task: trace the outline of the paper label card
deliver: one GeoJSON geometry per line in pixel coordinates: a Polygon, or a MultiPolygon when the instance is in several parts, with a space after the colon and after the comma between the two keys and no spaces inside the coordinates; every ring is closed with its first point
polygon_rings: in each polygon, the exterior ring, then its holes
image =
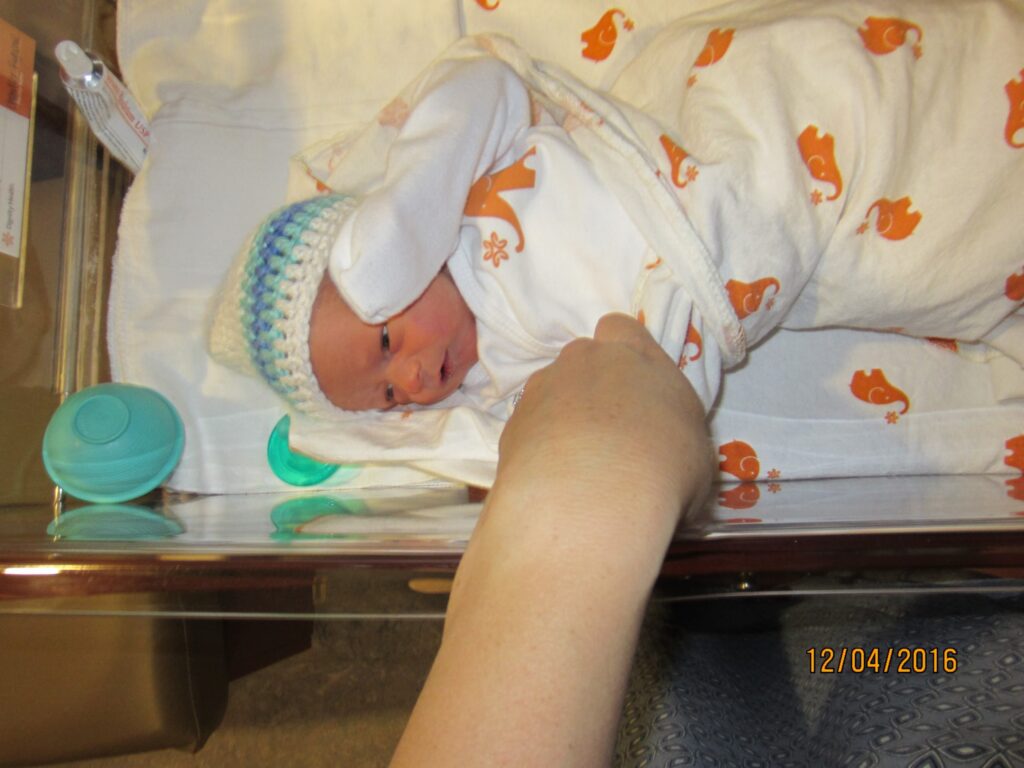
{"type": "Polygon", "coordinates": [[[0,18],[0,262],[8,261],[0,270],[0,304],[20,306],[21,282],[24,273],[23,254],[27,222],[27,196],[29,180],[30,156],[34,87],[33,86],[35,41],[0,18]]]}

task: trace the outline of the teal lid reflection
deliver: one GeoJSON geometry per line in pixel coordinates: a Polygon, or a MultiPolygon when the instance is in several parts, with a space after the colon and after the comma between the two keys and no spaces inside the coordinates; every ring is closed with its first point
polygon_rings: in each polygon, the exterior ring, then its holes
{"type": "Polygon", "coordinates": [[[298,486],[309,486],[324,482],[335,474],[341,465],[321,462],[291,450],[289,444],[290,417],[286,415],[278,421],[269,438],[267,446],[267,457],[269,465],[276,476],[288,484],[298,486]]]}
{"type": "Polygon", "coordinates": [[[45,431],[42,450],[43,463],[51,479],[68,493],[83,500],[99,503],[118,503],[146,494],[167,479],[180,459],[184,444],[184,430],[181,419],[172,404],[158,392],[145,387],[110,383],[93,386],[73,394],[56,410],[45,431]]]}
{"type": "Polygon", "coordinates": [[[184,527],[179,523],[144,507],[125,505],[91,505],[62,513],[47,526],[47,534],[68,540],[79,541],[138,541],[170,538],[184,533],[184,527]]]}
{"type": "Polygon", "coordinates": [[[303,496],[288,500],[275,506],[271,513],[271,519],[276,529],[271,538],[282,540],[290,540],[302,538],[345,538],[336,534],[309,534],[302,531],[303,527],[310,522],[328,516],[336,516],[365,514],[368,508],[361,499],[339,499],[332,496],[317,495],[315,496],[303,496]]]}

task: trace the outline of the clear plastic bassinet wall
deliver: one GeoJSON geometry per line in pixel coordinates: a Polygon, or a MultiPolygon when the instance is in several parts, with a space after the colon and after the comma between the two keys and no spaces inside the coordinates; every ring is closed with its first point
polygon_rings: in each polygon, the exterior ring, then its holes
{"type": "MultiPolygon", "coordinates": [[[[182,494],[160,489],[124,504],[87,504],[70,497],[50,480],[41,461],[42,436],[52,415],[67,396],[111,377],[106,354],[106,311],[120,210],[132,177],[100,146],[62,87],[53,51],[57,41],[68,37],[115,63],[112,3],[57,3],[46,16],[25,3],[0,2],[0,15],[35,41],[36,90],[23,255],[0,255],[0,298],[0,321],[0,612],[87,611],[90,594],[140,591],[247,593],[248,600],[187,609],[193,612],[287,615],[316,611],[324,615],[437,614],[444,604],[438,602],[479,515],[481,494],[451,483],[361,490],[211,495],[182,494]],[[343,589],[344,599],[283,604],[273,598],[281,590],[323,583],[324,574],[358,574],[359,586],[343,589]],[[391,585],[409,586],[425,600],[374,601],[391,585]]],[[[681,529],[667,560],[659,593],[663,597],[752,594],[778,588],[815,590],[834,583],[864,584],[853,575],[880,574],[868,582],[918,588],[969,588],[978,581],[1017,589],[1012,568],[1024,562],[1024,492],[1006,476],[863,477],[786,482],[767,477],[718,486],[700,522],[681,529]]]]}

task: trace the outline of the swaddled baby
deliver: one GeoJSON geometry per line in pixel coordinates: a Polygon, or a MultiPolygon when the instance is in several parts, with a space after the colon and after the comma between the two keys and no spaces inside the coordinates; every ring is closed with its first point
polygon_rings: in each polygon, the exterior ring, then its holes
{"type": "Polygon", "coordinates": [[[869,4],[809,4],[795,17],[791,9],[670,24],[627,68],[610,95],[595,93],[499,39],[463,40],[350,144],[320,181],[349,195],[329,194],[288,206],[270,217],[239,259],[219,307],[211,345],[215,357],[258,372],[299,410],[316,415],[399,406],[467,407],[505,419],[523,382],[574,337],[590,334],[600,315],[617,310],[637,316],[680,367],[708,409],[717,394],[722,368],[740,363],[747,348],[778,327],[811,328],[837,325],[1011,345],[1018,336],[1024,251],[1018,229],[1024,210],[1021,142],[1024,30],[1019,10],[996,2],[901,5],[913,18],[881,18],[869,4]]]}
{"type": "MultiPolygon", "coordinates": [[[[419,87],[418,101],[392,125],[375,124],[370,130],[392,133],[385,172],[374,188],[358,196],[332,193],[288,205],[269,216],[245,247],[220,299],[211,341],[213,357],[262,376],[301,411],[329,418],[343,412],[411,407],[463,405],[507,416],[511,401],[531,373],[551,361],[571,338],[592,333],[600,316],[612,311],[639,313],[657,259],[621,205],[573,143],[569,132],[531,102],[525,85],[506,64],[487,56],[439,62],[419,87]]],[[[689,313],[690,297],[680,292],[684,315],[689,313]]]]}

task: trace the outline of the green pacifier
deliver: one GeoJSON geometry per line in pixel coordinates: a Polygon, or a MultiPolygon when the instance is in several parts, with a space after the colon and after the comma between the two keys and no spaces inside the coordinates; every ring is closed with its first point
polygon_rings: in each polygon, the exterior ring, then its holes
{"type": "Polygon", "coordinates": [[[170,475],[180,459],[184,444],[184,431],[181,419],[172,404],[158,392],[145,387],[111,383],[93,386],[73,394],[56,410],[45,431],[42,450],[43,463],[51,479],[68,493],[80,499],[96,503],[115,504],[144,495],[158,486],[170,475]]]}
{"type": "Polygon", "coordinates": [[[341,465],[321,462],[291,450],[289,444],[290,417],[286,415],[277,422],[268,440],[267,449],[267,460],[275,475],[283,481],[293,486],[309,486],[324,482],[335,474],[341,465]]]}

